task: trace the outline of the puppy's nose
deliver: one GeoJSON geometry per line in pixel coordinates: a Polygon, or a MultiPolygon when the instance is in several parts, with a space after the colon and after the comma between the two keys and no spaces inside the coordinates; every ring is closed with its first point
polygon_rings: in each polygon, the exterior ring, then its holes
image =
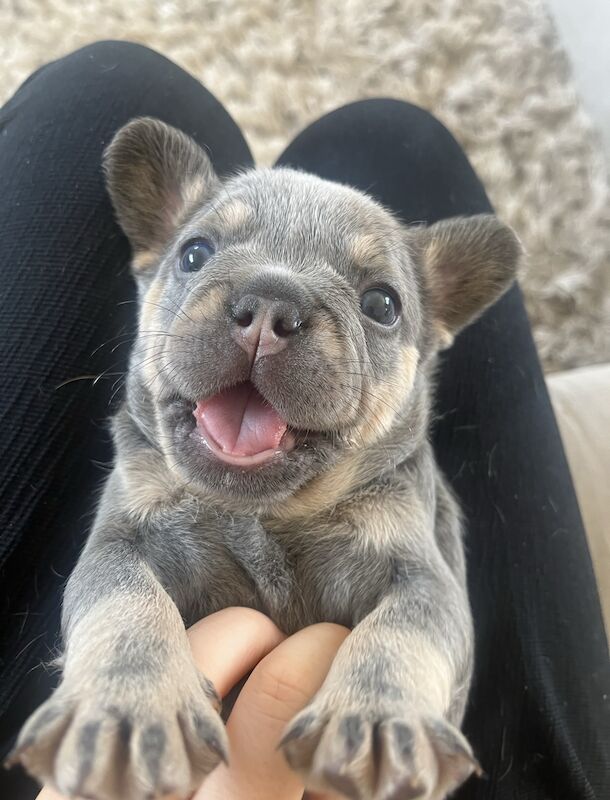
{"type": "Polygon", "coordinates": [[[290,339],[302,325],[301,314],[297,305],[292,301],[267,298],[248,293],[231,306],[232,336],[246,352],[252,360],[265,356],[275,355],[285,349],[290,339]]]}

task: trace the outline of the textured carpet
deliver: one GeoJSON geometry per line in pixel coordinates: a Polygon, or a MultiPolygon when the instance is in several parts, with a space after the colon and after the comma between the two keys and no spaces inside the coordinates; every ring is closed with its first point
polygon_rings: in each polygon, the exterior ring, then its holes
{"type": "Polygon", "coordinates": [[[225,104],[244,129],[259,162],[269,163],[293,133],[318,115],[352,99],[378,95],[406,98],[431,110],[447,124],[465,148],[486,185],[499,214],[517,229],[529,253],[522,280],[539,350],[547,371],[606,360],[610,357],[610,305],[608,299],[610,243],[609,183],[603,157],[571,82],[569,70],[543,3],[532,0],[177,0],[0,0],[0,50],[3,70],[0,79],[0,99],[6,98],[35,67],[97,38],[131,39],[158,49],[201,79],[225,104]]]}

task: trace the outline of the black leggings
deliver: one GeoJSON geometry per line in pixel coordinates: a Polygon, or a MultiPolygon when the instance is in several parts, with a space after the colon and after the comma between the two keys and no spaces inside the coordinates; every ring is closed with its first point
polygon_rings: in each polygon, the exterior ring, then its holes
{"type": "MultiPolygon", "coordinates": [[[[0,370],[0,556],[1,570],[0,757],[4,755],[24,718],[49,692],[57,676],[38,665],[55,653],[62,588],[86,536],[98,488],[112,458],[106,420],[120,393],[135,313],[128,244],[114,220],[100,170],[100,154],[117,128],[133,117],[150,114],[182,129],[207,149],[221,175],[253,164],[244,136],[220,104],[198,82],[163,57],[143,47],[123,42],[102,42],[47,65],[30,77],[0,113],[0,370]]],[[[433,437],[437,456],[466,510],[469,581],[477,635],[476,673],[465,728],[488,778],[467,783],[458,798],[553,798],[610,798],[610,675],[606,643],[591,564],[575,496],[519,289],[514,288],[456,341],[441,363],[433,437]]],[[[312,124],[290,144],[277,162],[365,189],[407,221],[429,221],[492,210],[486,193],[456,141],[436,119],[421,109],[395,100],[368,100],[343,107],[312,124]]],[[[31,797],[31,784],[17,771],[0,774],[2,800],[31,797]]]]}

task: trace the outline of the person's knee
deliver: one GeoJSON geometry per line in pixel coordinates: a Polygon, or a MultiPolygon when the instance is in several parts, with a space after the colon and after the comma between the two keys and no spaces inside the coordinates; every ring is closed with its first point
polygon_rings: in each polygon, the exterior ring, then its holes
{"type": "Polygon", "coordinates": [[[348,104],[333,112],[336,124],[343,125],[352,130],[357,129],[361,137],[375,139],[376,146],[389,139],[399,139],[406,148],[411,141],[415,140],[432,149],[443,149],[449,144],[455,147],[455,139],[445,126],[428,110],[406,101],[392,98],[370,98],[348,104]]]}
{"type": "Polygon", "coordinates": [[[105,40],[92,43],[43,66],[22,85],[11,102],[16,102],[20,115],[35,114],[38,121],[53,120],[57,129],[64,125],[66,131],[95,130],[104,138],[131,117],[141,115],[160,115],[167,104],[167,87],[182,85],[180,78],[188,75],[162,55],[142,45],[126,41],[105,40]]]}
{"type": "Polygon", "coordinates": [[[435,116],[428,111],[421,107],[408,101],[389,97],[374,97],[353,101],[338,108],[332,113],[347,114],[354,118],[370,119],[380,115],[385,118],[390,115],[405,120],[428,123],[439,123],[435,116]]]}
{"type": "Polygon", "coordinates": [[[15,97],[19,95],[43,97],[54,104],[56,108],[69,108],[73,103],[82,108],[84,101],[103,102],[106,94],[111,98],[131,96],[137,98],[141,92],[144,78],[149,85],[155,85],[155,75],[159,75],[159,82],[173,68],[178,69],[162,55],[147,47],[133,42],[117,40],[102,40],[87,45],[43,66],[35,72],[22,84],[15,97]]]}
{"type": "Polygon", "coordinates": [[[101,40],[84,46],[51,63],[49,67],[53,68],[53,72],[60,71],[84,79],[89,76],[98,76],[118,70],[127,77],[141,73],[143,69],[154,71],[168,63],[165,57],[153,50],[145,46],[134,42],[119,40],[101,40]]]}
{"type": "Polygon", "coordinates": [[[432,164],[448,156],[464,159],[454,138],[436,117],[424,109],[408,102],[390,98],[371,98],[350,103],[330,112],[313,123],[298,136],[280,159],[280,163],[292,163],[315,170],[321,159],[326,158],[329,176],[338,180],[348,180],[356,162],[359,166],[359,175],[364,183],[375,182],[381,174],[391,171],[391,164],[412,162],[422,164],[432,164]]]}

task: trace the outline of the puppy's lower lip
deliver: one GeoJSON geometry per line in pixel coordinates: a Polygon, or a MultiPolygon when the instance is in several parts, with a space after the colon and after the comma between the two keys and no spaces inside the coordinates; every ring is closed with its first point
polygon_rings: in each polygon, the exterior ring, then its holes
{"type": "Polygon", "coordinates": [[[210,436],[206,436],[197,426],[192,434],[201,440],[213,454],[217,458],[227,464],[244,468],[254,467],[267,463],[293,449],[294,445],[294,437],[289,431],[285,436],[281,447],[277,449],[268,449],[257,454],[248,456],[232,455],[224,452],[215,444],[210,436]]]}
{"type": "Polygon", "coordinates": [[[197,424],[193,434],[198,437],[217,458],[231,465],[249,467],[265,463],[295,447],[294,435],[288,430],[287,423],[279,414],[260,394],[251,382],[244,382],[198,402],[193,413],[197,424]]]}

